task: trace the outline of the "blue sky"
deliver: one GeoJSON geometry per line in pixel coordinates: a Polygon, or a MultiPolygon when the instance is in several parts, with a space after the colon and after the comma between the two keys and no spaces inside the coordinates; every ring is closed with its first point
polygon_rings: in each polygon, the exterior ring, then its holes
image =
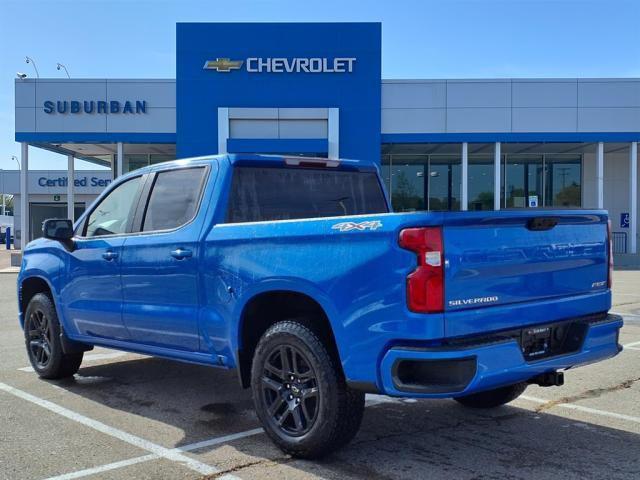
{"type": "MultiPolygon", "coordinates": [[[[74,78],[175,78],[175,23],[183,21],[216,22],[251,21],[380,21],[383,25],[383,78],[609,77],[640,77],[640,0],[488,0],[356,1],[220,0],[198,1],[184,0],[128,1],[72,0],[62,1],[0,0],[0,169],[17,168],[10,155],[19,156],[19,144],[14,142],[13,87],[16,70],[34,76],[33,66],[24,63],[25,54],[35,59],[42,78],[64,76],[56,67],[57,62],[65,63],[74,78]]],[[[30,152],[30,168],[66,168],[66,158],[32,148],[30,152]]]]}

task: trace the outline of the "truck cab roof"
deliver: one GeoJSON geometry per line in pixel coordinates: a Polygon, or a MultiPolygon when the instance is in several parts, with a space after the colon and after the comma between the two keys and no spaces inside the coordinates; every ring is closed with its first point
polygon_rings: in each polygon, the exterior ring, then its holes
{"type": "Polygon", "coordinates": [[[284,164],[294,167],[313,168],[335,168],[343,170],[376,170],[377,168],[375,161],[348,159],[339,159],[337,160],[319,157],[311,157],[280,155],[241,153],[243,154],[225,154],[204,156],[182,159],[159,163],[141,168],[127,174],[126,178],[132,174],[140,174],[164,169],[173,166],[183,166],[191,164],[196,165],[207,164],[212,162],[226,159],[230,165],[248,165],[281,166],[284,164]]]}

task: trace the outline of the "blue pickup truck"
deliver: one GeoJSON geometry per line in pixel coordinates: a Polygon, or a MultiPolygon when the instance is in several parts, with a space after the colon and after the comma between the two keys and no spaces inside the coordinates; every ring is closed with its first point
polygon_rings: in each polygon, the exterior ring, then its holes
{"type": "Polygon", "coordinates": [[[30,362],[41,377],[51,379],[71,376],[78,371],[84,352],[96,345],[205,365],[236,369],[242,386],[251,389],[256,411],[265,431],[283,451],[304,458],[319,457],[348,443],[357,432],[362,418],[366,392],[413,398],[453,398],[467,407],[492,408],[514,400],[529,385],[562,385],[564,370],[615,356],[621,349],[618,339],[622,318],[608,313],[611,305],[612,253],[605,210],[530,209],[475,212],[392,212],[375,162],[258,155],[224,155],[158,164],[132,172],[116,180],[76,222],[54,218],[43,223],[43,237],[26,246],[18,282],[19,314],[30,362]]]}

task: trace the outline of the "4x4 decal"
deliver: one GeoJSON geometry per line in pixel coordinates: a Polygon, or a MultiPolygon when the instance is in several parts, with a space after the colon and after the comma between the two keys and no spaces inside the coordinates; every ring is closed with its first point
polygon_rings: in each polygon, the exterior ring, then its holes
{"type": "Polygon", "coordinates": [[[343,232],[355,231],[376,230],[382,227],[382,222],[378,220],[373,221],[353,222],[343,222],[333,225],[332,228],[343,232]]]}

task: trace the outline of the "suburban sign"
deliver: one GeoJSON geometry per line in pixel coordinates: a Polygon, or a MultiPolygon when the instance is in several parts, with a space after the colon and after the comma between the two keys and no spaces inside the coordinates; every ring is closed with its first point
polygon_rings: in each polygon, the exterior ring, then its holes
{"type": "Polygon", "coordinates": [[[355,57],[337,57],[333,59],[317,57],[312,58],[258,57],[250,57],[245,60],[232,60],[228,58],[218,58],[206,61],[203,68],[207,70],[215,70],[219,72],[229,72],[232,70],[240,70],[244,64],[247,72],[254,73],[352,73],[356,59],[355,57]]]}
{"type": "Polygon", "coordinates": [[[48,100],[43,103],[43,111],[47,114],[79,114],[83,113],[88,114],[146,114],[147,102],[144,100],[126,101],[122,102],[113,100],[111,101],[102,101],[86,100],[82,101],[76,100],[68,100],[56,101],[48,100]]]}

